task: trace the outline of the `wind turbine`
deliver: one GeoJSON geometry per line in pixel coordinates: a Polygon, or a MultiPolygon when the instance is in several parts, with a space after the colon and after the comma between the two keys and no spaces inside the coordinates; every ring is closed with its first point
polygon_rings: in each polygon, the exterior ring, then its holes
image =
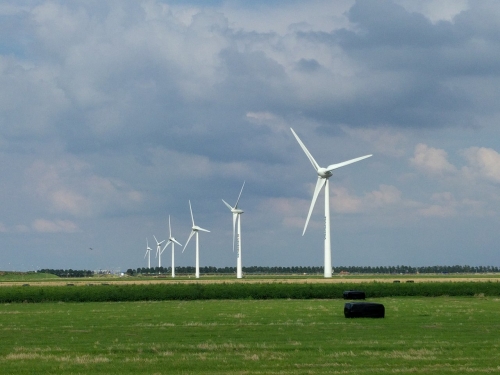
{"type": "Polygon", "coordinates": [[[171,243],[172,245],[172,278],[176,277],[175,276],[174,254],[174,248],[175,244],[179,244],[177,245],[182,246],[172,235],[171,226],[170,215],[169,216],[169,239],[167,243],[164,248],[164,251],[171,243]]]}
{"type": "Polygon", "coordinates": [[[237,277],[238,279],[242,278],[242,272],[241,249],[241,220],[240,216],[244,211],[238,208],[238,203],[240,199],[245,183],[244,182],[237,200],[234,207],[230,206],[227,202],[222,199],[223,203],[229,208],[233,215],[233,251],[234,253],[235,239],[235,234],[237,237],[237,250],[238,248],[237,257],[237,277]]]}
{"type": "Polygon", "coordinates": [[[199,231],[210,232],[209,230],[201,228],[201,227],[195,225],[192,209],[190,201],[189,200],[189,204],[192,221],[192,229],[187,241],[182,251],[183,253],[188,244],[191,238],[196,234],[196,260],[195,277],[199,279],[199,237],[198,233],[199,231]]]}
{"type": "Polygon", "coordinates": [[[148,257],[148,268],[150,268],[150,254],[152,249],[150,248],[148,244],[148,240],[146,239],[147,241],[147,245],[146,252],[144,257],[145,259],[147,255],[148,257]]]}
{"type": "Polygon", "coordinates": [[[309,220],[318,196],[324,185],[325,187],[325,229],[324,252],[324,277],[328,278],[332,276],[331,247],[330,238],[330,215],[329,192],[329,179],[332,175],[332,171],[345,166],[362,160],[372,156],[371,154],[360,157],[339,163],[330,165],[326,168],[320,167],[311,154],[297,135],[292,128],[290,129],[314,168],[318,176],[318,177],[311,204],[302,235],[304,235],[308,225],[309,220]]]}
{"type": "Polygon", "coordinates": [[[159,258],[159,267],[161,267],[161,255],[165,249],[165,247],[162,251],[161,246],[165,240],[163,240],[160,242],[159,243],[155,236],[154,235],[155,240],[157,244],[156,256],[159,258]]]}

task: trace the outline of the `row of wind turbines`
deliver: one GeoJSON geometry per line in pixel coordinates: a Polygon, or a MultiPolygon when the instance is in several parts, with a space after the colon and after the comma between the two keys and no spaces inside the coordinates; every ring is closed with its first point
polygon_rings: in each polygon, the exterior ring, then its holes
{"type": "MultiPolygon", "coordinates": [[[[238,208],[238,205],[245,183],[244,181],[238,198],[234,207],[230,206],[227,202],[222,199],[223,203],[229,208],[233,215],[233,251],[234,253],[235,239],[237,240],[237,278],[242,278],[241,245],[241,215],[244,211],[238,208]]],[[[210,232],[209,230],[200,227],[195,224],[194,217],[190,200],[189,201],[189,205],[192,222],[192,226],[190,234],[183,248],[182,253],[183,253],[192,237],[195,236],[196,245],[195,268],[195,277],[199,279],[199,231],[210,232]]],[[[160,241],[154,236],[157,246],[156,255],[159,261],[159,267],[161,267],[161,255],[171,243],[172,247],[172,277],[175,278],[175,244],[182,246],[172,235],[171,223],[171,219],[169,214],[169,238],[162,250],[161,245],[166,241],[164,240],[160,241]]],[[[148,268],[151,268],[150,258],[152,249],[149,246],[147,238],[146,240],[147,244],[145,256],[144,257],[148,256],[148,268]]]]}
{"type": "MultiPolygon", "coordinates": [[[[314,168],[318,176],[311,203],[303,231],[302,236],[304,236],[313,210],[317,199],[323,187],[325,187],[325,212],[324,216],[325,224],[324,251],[324,278],[332,278],[331,240],[330,237],[330,214],[329,191],[329,178],[333,175],[332,171],[337,169],[373,156],[371,154],[348,160],[340,163],[332,164],[326,167],[320,167],[312,155],[292,128],[290,128],[294,136],[314,168]]],[[[230,205],[222,199],[223,203],[227,206],[232,213],[233,217],[233,253],[234,251],[236,242],[237,250],[237,279],[243,278],[242,270],[241,245],[241,215],[244,211],[238,208],[238,204],[245,184],[244,182],[234,207],[230,205]]],[[[211,232],[194,224],[195,223],[191,203],[189,200],[189,205],[192,222],[192,226],[190,234],[182,251],[183,253],[192,237],[196,235],[196,254],[195,277],[199,279],[199,231],[206,232],[211,232]]],[[[166,241],[159,242],[154,235],[157,246],[156,252],[159,262],[159,267],[161,267],[161,256],[168,246],[172,244],[172,277],[175,277],[175,261],[174,248],[175,244],[182,246],[172,235],[170,214],[169,217],[169,238],[163,249],[161,245],[166,241]]],[[[150,247],[146,238],[147,246],[144,258],[148,257],[148,268],[151,268],[150,259],[152,249],[150,247]]]]}

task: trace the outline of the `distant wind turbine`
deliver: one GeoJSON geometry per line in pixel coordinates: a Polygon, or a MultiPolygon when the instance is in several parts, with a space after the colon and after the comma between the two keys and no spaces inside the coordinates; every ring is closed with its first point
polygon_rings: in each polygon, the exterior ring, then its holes
{"type": "Polygon", "coordinates": [[[233,251],[234,253],[235,241],[235,235],[237,239],[237,277],[238,279],[242,278],[242,261],[241,257],[242,253],[241,242],[241,214],[245,211],[238,209],[238,205],[245,183],[244,182],[239,194],[238,198],[234,207],[230,205],[222,199],[223,203],[229,208],[233,215],[233,251]]]}
{"type": "Polygon", "coordinates": [[[148,268],[152,268],[150,266],[150,254],[152,249],[150,248],[148,244],[148,240],[146,238],[147,243],[146,252],[144,257],[145,259],[147,255],[148,257],[148,268]]]}
{"type": "Polygon", "coordinates": [[[174,252],[174,248],[175,244],[179,244],[177,245],[182,246],[172,235],[171,225],[170,214],[169,216],[169,239],[166,245],[165,246],[164,251],[171,243],[172,245],[172,278],[176,277],[175,276],[175,271],[174,252]]]}
{"type": "Polygon", "coordinates": [[[158,257],[159,261],[159,267],[161,267],[161,255],[165,249],[165,247],[162,251],[161,247],[161,244],[164,244],[162,243],[166,241],[164,240],[163,240],[160,242],[159,243],[155,236],[154,235],[155,240],[157,244],[156,256],[158,257]]]}
{"type": "Polygon", "coordinates": [[[195,225],[192,209],[190,201],[189,200],[189,204],[192,221],[192,229],[190,234],[182,251],[183,253],[193,235],[196,235],[196,257],[195,276],[198,279],[200,275],[199,272],[199,231],[210,232],[209,230],[201,228],[201,227],[195,225]]]}
{"type": "Polygon", "coordinates": [[[329,179],[332,175],[332,171],[345,166],[362,160],[372,156],[371,154],[335,164],[332,164],[325,168],[320,167],[311,154],[292,128],[291,129],[292,133],[305,153],[317,173],[318,177],[311,204],[302,235],[304,235],[308,225],[309,220],[318,196],[324,185],[325,187],[325,229],[324,252],[324,277],[328,278],[332,276],[331,245],[330,236],[330,215],[329,192],[329,179]]]}

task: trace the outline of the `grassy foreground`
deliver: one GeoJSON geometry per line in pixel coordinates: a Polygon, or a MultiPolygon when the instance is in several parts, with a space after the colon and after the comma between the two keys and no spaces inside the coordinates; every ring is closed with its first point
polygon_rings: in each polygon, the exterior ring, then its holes
{"type": "Polygon", "coordinates": [[[451,374],[500,372],[500,321],[498,317],[500,299],[496,297],[400,297],[376,299],[386,306],[386,319],[345,319],[343,315],[344,300],[217,300],[195,301],[7,304],[0,305],[0,367],[5,374],[283,374],[389,374],[398,373],[451,374]]]}

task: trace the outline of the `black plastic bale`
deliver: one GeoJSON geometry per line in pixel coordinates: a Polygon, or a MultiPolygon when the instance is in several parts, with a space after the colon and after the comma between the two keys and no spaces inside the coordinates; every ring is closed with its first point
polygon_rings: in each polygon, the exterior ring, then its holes
{"type": "Polygon", "coordinates": [[[344,316],[347,318],[385,318],[385,309],[384,305],[379,303],[363,302],[351,302],[345,304],[344,309],[344,316]]]}
{"type": "Polygon", "coordinates": [[[366,295],[364,291],[361,291],[351,290],[349,291],[344,291],[343,294],[343,298],[345,299],[356,300],[360,300],[361,298],[363,301],[366,297],[366,295]]]}

